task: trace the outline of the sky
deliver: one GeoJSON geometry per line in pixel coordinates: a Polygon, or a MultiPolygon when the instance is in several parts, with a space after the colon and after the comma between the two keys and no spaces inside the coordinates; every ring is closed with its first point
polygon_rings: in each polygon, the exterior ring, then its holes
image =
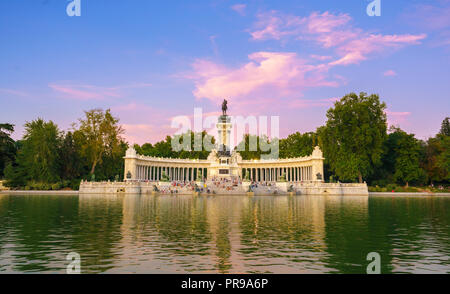
{"type": "Polygon", "coordinates": [[[111,109],[125,130],[124,138],[130,143],[156,142],[177,131],[172,125],[172,118],[182,115],[193,117],[195,108],[201,108],[204,115],[219,114],[223,98],[228,99],[229,115],[279,116],[281,138],[297,131],[302,132],[314,131],[326,122],[326,113],[336,100],[350,92],[376,94],[387,104],[388,124],[400,127],[422,139],[434,136],[439,130],[442,120],[450,114],[450,0],[419,1],[409,0],[381,1],[381,15],[370,17],[366,11],[368,0],[331,1],[319,0],[247,1],[204,0],[188,1],[134,1],[81,0],[81,15],[69,17],[66,11],[69,0],[1,0],[0,5],[0,121],[15,124],[14,140],[22,137],[25,123],[39,117],[57,123],[61,130],[69,130],[86,111],[94,108],[111,109]]]}

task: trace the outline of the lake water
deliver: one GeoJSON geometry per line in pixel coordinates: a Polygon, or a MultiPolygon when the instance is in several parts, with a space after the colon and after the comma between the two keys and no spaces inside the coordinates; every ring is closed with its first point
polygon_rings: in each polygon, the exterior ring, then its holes
{"type": "Polygon", "coordinates": [[[65,273],[68,262],[65,257],[72,251],[81,255],[81,273],[366,273],[366,268],[370,261],[366,261],[368,252],[378,252],[381,257],[381,273],[450,273],[450,197],[388,197],[280,196],[154,196],[144,195],[108,196],[103,195],[79,196],[38,196],[0,195],[0,273],[23,272],[46,272],[65,273]]]}

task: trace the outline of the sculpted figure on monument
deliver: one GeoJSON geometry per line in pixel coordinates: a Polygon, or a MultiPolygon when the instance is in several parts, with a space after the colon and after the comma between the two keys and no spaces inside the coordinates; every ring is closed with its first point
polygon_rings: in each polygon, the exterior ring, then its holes
{"type": "Polygon", "coordinates": [[[225,98],[222,104],[222,110],[224,117],[226,114],[226,112],[228,108],[227,105],[227,101],[225,98]]]}

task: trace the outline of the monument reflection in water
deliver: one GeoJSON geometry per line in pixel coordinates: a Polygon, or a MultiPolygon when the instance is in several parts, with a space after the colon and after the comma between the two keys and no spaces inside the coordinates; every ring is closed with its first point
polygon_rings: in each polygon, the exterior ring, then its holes
{"type": "Polygon", "coordinates": [[[369,252],[379,252],[382,262],[382,273],[403,272],[450,272],[448,257],[450,253],[450,219],[446,212],[450,207],[450,199],[434,197],[367,198],[355,196],[259,196],[252,197],[238,196],[164,196],[130,195],[118,196],[106,195],[56,196],[15,196],[1,195],[0,200],[0,272],[55,272],[64,273],[68,263],[65,258],[70,251],[81,255],[81,269],[83,273],[183,273],[187,272],[204,273],[365,273],[368,262],[365,258],[369,252]]]}

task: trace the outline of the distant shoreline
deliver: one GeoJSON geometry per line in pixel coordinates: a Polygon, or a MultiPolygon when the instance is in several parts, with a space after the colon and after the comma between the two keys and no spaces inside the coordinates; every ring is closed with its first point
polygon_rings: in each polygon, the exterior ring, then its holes
{"type": "MultiPolygon", "coordinates": [[[[76,190],[63,190],[59,191],[47,190],[0,190],[0,194],[28,195],[78,195],[80,191],[76,190]]],[[[414,192],[369,192],[369,197],[372,196],[376,197],[383,196],[450,196],[450,193],[446,192],[440,193],[414,192]]],[[[341,196],[344,197],[349,197],[347,196],[341,196]]]]}
{"type": "Polygon", "coordinates": [[[6,194],[27,195],[78,195],[80,191],[76,190],[59,190],[61,191],[55,190],[6,190],[0,190],[0,194],[6,194]]]}
{"type": "Polygon", "coordinates": [[[450,196],[450,193],[448,192],[439,192],[435,193],[427,192],[369,192],[369,196],[450,196]]]}

